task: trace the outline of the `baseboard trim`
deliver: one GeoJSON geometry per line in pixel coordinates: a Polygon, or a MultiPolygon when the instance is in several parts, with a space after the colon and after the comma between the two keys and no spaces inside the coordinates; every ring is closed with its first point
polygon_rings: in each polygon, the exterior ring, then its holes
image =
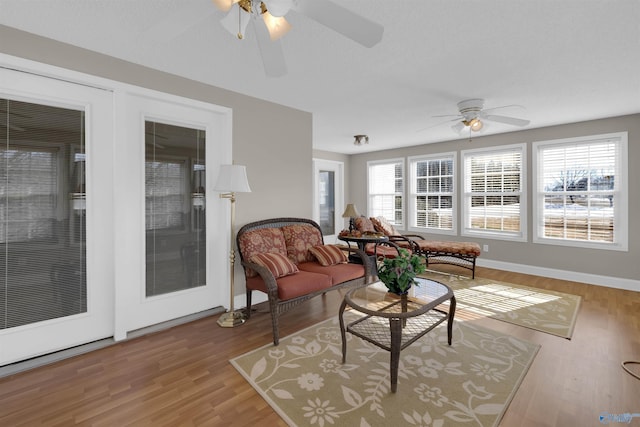
{"type": "Polygon", "coordinates": [[[502,270],[522,273],[583,283],[614,288],[619,289],[640,292],[640,280],[636,280],[599,275],[556,269],[532,266],[478,258],[477,265],[484,267],[502,270]]]}

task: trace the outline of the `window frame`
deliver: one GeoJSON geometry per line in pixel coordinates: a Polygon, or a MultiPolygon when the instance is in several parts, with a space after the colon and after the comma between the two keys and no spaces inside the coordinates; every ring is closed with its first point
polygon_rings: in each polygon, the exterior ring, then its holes
{"type": "Polygon", "coordinates": [[[408,208],[409,214],[409,221],[408,230],[420,233],[429,233],[447,235],[457,235],[458,221],[458,205],[457,188],[458,176],[457,151],[408,157],[409,173],[409,202],[408,208]],[[429,226],[421,227],[417,225],[417,218],[418,214],[417,203],[417,197],[420,195],[429,195],[431,194],[441,196],[446,195],[451,196],[452,202],[451,212],[452,218],[452,225],[450,229],[427,227],[429,226]],[[432,160],[452,160],[452,192],[426,192],[418,194],[417,185],[417,163],[432,160]]]}
{"type": "Polygon", "coordinates": [[[604,250],[628,251],[629,212],[628,207],[629,200],[628,189],[628,131],[610,133],[532,142],[532,174],[533,184],[532,211],[534,216],[533,229],[533,243],[604,250]],[[614,228],[613,242],[594,241],[563,238],[544,237],[544,219],[543,210],[545,205],[543,200],[545,195],[543,179],[544,178],[543,165],[541,159],[542,150],[547,147],[554,146],[558,147],[576,145],[581,143],[586,145],[608,140],[617,140],[618,148],[616,155],[616,173],[614,181],[613,196],[616,202],[613,218],[614,228]]]}
{"type": "MultiPolygon", "coordinates": [[[[402,222],[395,221],[395,218],[384,217],[397,228],[404,230],[406,222],[406,206],[405,187],[406,175],[404,158],[392,158],[390,159],[376,160],[367,162],[367,211],[369,217],[382,216],[374,212],[373,208],[372,197],[380,195],[391,195],[391,193],[371,193],[372,171],[372,167],[383,165],[394,165],[399,164],[401,169],[402,191],[393,193],[394,198],[400,196],[401,204],[400,212],[402,217],[402,222]]],[[[394,208],[394,213],[399,210],[394,208]]]]}
{"type": "Polygon", "coordinates": [[[527,143],[519,143],[507,145],[487,147],[465,150],[461,150],[461,163],[462,189],[461,193],[462,203],[462,218],[461,235],[479,238],[481,237],[501,240],[523,242],[527,241],[527,143]],[[521,157],[520,160],[520,191],[508,193],[504,192],[492,192],[472,193],[470,190],[470,177],[468,174],[468,163],[474,156],[495,154],[496,155],[506,154],[509,153],[519,153],[521,157]],[[515,232],[500,230],[488,230],[471,228],[470,224],[471,202],[472,196],[479,194],[488,195],[514,195],[519,196],[519,207],[520,227],[519,231],[515,232]]]}

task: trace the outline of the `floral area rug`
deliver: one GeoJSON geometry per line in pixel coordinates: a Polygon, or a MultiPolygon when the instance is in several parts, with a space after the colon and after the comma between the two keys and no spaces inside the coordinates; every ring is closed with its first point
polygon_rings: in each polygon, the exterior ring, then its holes
{"type": "MultiPolygon", "coordinates": [[[[446,324],[441,325],[401,351],[397,393],[390,393],[389,352],[347,333],[347,359],[345,365],[341,363],[341,340],[338,319],[334,318],[282,339],[277,347],[270,344],[231,360],[232,364],[257,391],[290,426],[386,426],[497,426],[539,349],[537,345],[465,322],[455,321],[452,345],[447,345],[446,324]]],[[[353,313],[346,313],[345,320],[349,320],[353,313]]]]}
{"type": "MultiPolygon", "coordinates": [[[[488,317],[569,339],[572,335],[581,301],[580,296],[480,278],[472,279],[468,277],[436,272],[430,270],[419,276],[449,285],[452,289],[457,300],[457,309],[456,316],[469,316],[467,318],[488,317]]],[[[420,290],[419,286],[414,289],[415,293],[419,294],[420,290]]]]}

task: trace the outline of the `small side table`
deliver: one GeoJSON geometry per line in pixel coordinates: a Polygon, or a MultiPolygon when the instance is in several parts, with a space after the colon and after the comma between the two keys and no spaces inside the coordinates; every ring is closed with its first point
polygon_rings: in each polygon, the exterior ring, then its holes
{"type": "MultiPolygon", "coordinates": [[[[360,249],[366,252],[365,248],[366,244],[371,243],[375,243],[377,249],[377,244],[384,242],[388,242],[389,238],[386,236],[376,236],[372,235],[370,236],[364,235],[360,237],[350,236],[340,236],[339,234],[338,239],[345,242],[350,245],[351,243],[355,243],[358,247],[360,249]]],[[[352,262],[359,262],[359,259],[351,259],[352,262]]],[[[374,258],[377,258],[377,254],[374,250],[374,258]]]]}
{"type": "Polygon", "coordinates": [[[406,294],[399,296],[386,292],[386,287],[380,282],[375,282],[363,288],[353,289],[346,294],[339,310],[339,318],[342,340],[342,363],[346,363],[346,331],[390,352],[390,372],[391,392],[396,393],[400,354],[401,350],[407,347],[446,320],[447,322],[448,342],[451,346],[453,322],[456,305],[456,300],[452,290],[446,285],[432,280],[420,279],[419,297],[413,297],[406,294]],[[365,315],[345,325],[344,311],[348,307],[365,315]],[[436,307],[449,299],[448,312],[436,307]]]}

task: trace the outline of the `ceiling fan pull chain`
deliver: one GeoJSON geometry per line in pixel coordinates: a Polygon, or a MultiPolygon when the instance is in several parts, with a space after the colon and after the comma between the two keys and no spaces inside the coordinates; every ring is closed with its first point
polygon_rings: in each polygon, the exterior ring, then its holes
{"type": "Polygon", "coordinates": [[[238,11],[238,33],[237,35],[238,39],[242,40],[243,38],[241,21],[241,17],[242,11],[240,10],[240,6],[238,6],[239,10],[238,11]]]}

